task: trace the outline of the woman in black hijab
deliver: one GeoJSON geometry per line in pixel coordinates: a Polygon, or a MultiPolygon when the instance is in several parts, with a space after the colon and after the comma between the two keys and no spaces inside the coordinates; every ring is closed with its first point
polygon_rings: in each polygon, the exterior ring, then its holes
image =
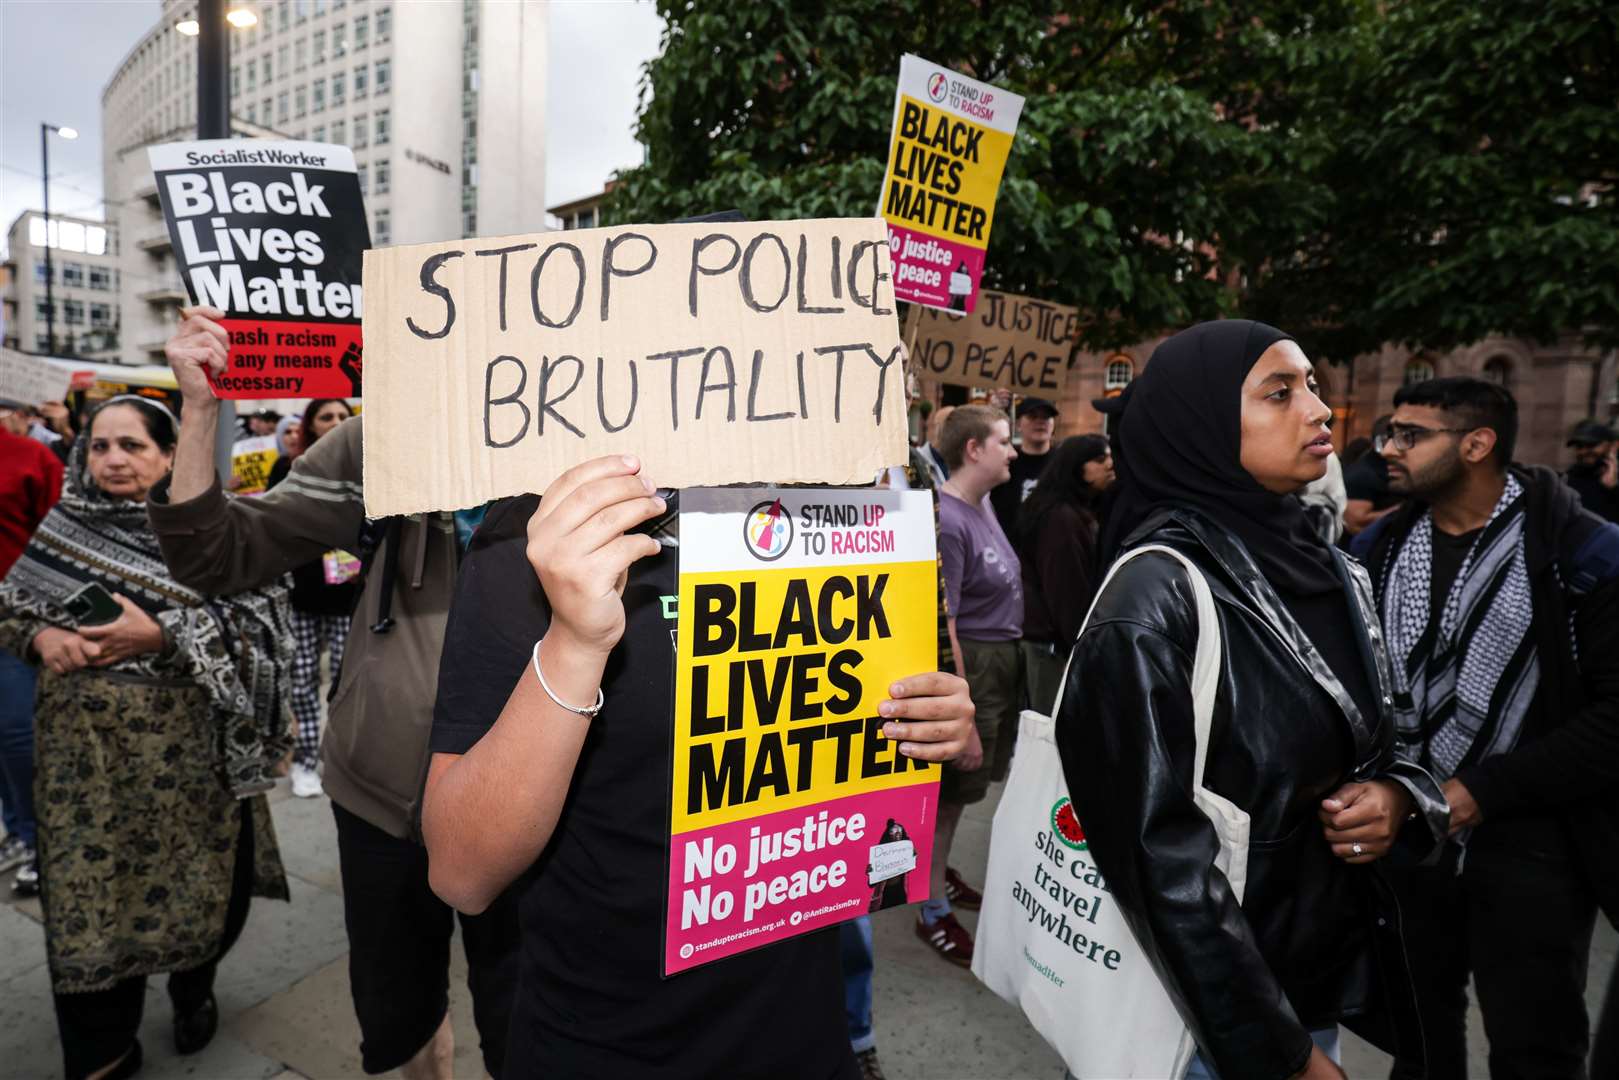
{"type": "Polygon", "coordinates": [[[1101,541],[1104,563],[1140,544],[1172,547],[1198,567],[1213,593],[1222,648],[1204,784],[1249,817],[1247,884],[1240,900],[1214,862],[1219,840],[1191,793],[1194,747],[1191,672],[1199,629],[1192,585],[1182,564],[1163,552],[1134,558],[1107,584],[1074,648],[1055,731],[1066,778],[1098,868],[1201,1049],[1187,1077],[1255,1078],[1342,1077],[1334,1061],[1340,1020],[1379,1046],[1420,1054],[1421,1037],[1398,933],[1398,914],[1374,864],[1397,846],[1424,855],[1445,835],[1448,811],[1434,779],[1395,755],[1387,662],[1365,572],[1319,541],[1293,494],[1324,473],[1332,445],[1310,363],[1288,335],[1258,322],[1225,321],[1198,325],[1163,342],[1129,392],[1113,438],[1118,491],[1101,541]]]}

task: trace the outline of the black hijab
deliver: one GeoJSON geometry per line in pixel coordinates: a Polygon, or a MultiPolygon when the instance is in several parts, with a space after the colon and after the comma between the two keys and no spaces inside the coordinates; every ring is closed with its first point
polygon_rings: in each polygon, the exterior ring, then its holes
{"type": "Polygon", "coordinates": [[[1241,465],[1241,386],[1255,362],[1270,346],[1292,338],[1270,325],[1246,320],[1225,320],[1197,324],[1159,344],[1141,376],[1129,385],[1113,438],[1117,495],[1108,515],[1101,553],[1111,563],[1124,542],[1152,511],[1166,504],[1190,505],[1239,539],[1270,584],[1281,593],[1304,597],[1342,590],[1332,556],[1310,524],[1297,498],[1266,491],[1241,465]]]}

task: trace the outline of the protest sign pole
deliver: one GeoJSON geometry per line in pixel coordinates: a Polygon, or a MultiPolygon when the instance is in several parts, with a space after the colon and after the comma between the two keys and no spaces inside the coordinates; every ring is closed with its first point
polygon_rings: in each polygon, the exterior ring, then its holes
{"type": "MultiPolygon", "coordinates": [[[[197,135],[199,139],[228,139],[231,134],[230,114],[229,51],[228,25],[223,0],[198,0],[198,56],[197,135]]],[[[222,484],[231,473],[233,444],[235,440],[236,414],[234,402],[228,399],[219,401],[215,465],[222,484]]]]}

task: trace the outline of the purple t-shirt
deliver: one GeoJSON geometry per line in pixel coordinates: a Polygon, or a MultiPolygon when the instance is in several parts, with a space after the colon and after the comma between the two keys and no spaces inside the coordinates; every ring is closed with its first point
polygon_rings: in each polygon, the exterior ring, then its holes
{"type": "Polygon", "coordinates": [[[980,641],[1009,641],[1021,638],[1024,604],[1020,562],[986,498],[977,508],[948,493],[940,491],[940,550],[949,608],[956,621],[958,637],[980,641]]]}

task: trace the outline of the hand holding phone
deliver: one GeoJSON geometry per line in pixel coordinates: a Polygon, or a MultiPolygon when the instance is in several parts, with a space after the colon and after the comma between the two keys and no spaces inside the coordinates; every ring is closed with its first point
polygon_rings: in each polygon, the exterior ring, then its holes
{"type": "Polygon", "coordinates": [[[123,613],[124,609],[107,589],[97,582],[91,582],[70,595],[63,604],[65,610],[82,626],[94,626],[103,625],[116,621],[123,613]]]}

